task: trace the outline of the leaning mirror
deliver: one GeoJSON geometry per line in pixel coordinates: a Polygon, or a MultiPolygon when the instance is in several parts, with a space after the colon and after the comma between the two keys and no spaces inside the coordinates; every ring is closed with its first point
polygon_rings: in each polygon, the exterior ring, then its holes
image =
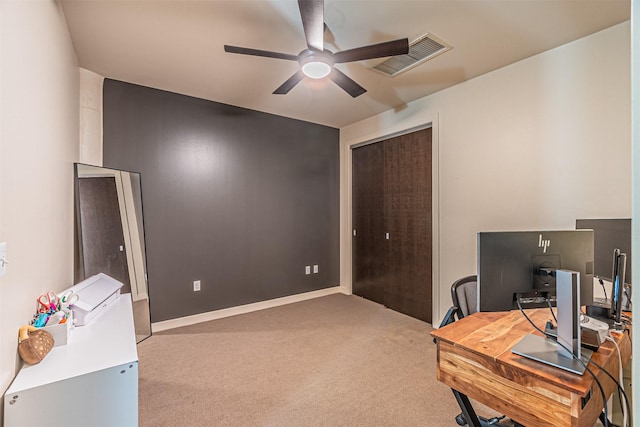
{"type": "Polygon", "coordinates": [[[151,332],[144,231],[142,208],[141,179],[139,173],[118,170],[75,163],[76,213],[78,236],[78,251],[76,273],[80,280],[102,272],[123,283],[121,292],[131,294],[137,343],[150,336],[151,332]]]}

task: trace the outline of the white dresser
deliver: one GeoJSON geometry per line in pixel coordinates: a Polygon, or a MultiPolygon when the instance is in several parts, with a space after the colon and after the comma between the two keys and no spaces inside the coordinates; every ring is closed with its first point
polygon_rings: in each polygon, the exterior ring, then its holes
{"type": "Polygon", "coordinates": [[[67,345],[55,347],[39,364],[23,366],[4,395],[4,427],[29,427],[41,425],[79,426],[132,427],[138,425],[138,360],[131,299],[130,294],[123,294],[87,325],[72,329],[67,345]]]}

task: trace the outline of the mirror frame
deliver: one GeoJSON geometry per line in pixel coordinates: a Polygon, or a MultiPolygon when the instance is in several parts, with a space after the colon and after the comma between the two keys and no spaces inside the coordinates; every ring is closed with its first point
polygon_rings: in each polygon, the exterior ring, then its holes
{"type": "Polygon", "coordinates": [[[95,170],[95,175],[89,173],[88,176],[103,177],[114,177],[116,181],[116,188],[121,225],[123,230],[124,240],[124,250],[120,248],[126,254],[127,273],[129,277],[131,286],[131,294],[136,328],[136,342],[139,343],[152,335],[150,312],[150,303],[148,273],[146,254],[146,231],[144,225],[144,206],[142,198],[142,178],[141,173],[81,163],[74,163],[75,210],[74,214],[75,220],[76,244],[75,267],[74,275],[77,282],[87,278],[85,266],[85,251],[86,239],[83,235],[83,229],[81,208],[80,179],[82,179],[82,169],[91,168],[95,170]],[[122,180],[123,174],[135,174],[140,188],[134,190],[130,180],[122,180]],[[129,221],[127,215],[132,209],[136,217],[136,221],[129,221]],[[124,194],[131,194],[130,202],[126,202],[124,194]],[[140,293],[140,282],[145,287],[140,293]],[[128,203],[132,204],[131,209],[127,209],[128,203]],[[142,266],[142,271],[135,266],[142,266]],[[146,306],[142,301],[147,300],[146,306]],[[136,290],[134,296],[134,285],[136,290]]]}

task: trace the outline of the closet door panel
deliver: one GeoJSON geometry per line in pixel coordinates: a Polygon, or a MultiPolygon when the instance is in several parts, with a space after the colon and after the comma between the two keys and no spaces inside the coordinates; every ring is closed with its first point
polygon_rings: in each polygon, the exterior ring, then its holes
{"type": "Polygon", "coordinates": [[[384,305],[384,281],[386,266],[386,258],[384,241],[384,199],[383,195],[384,183],[384,149],[382,144],[376,143],[353,149],[352,154],[352,220],[354,229],[352,259],[352,293],[384,305]]]}
{"type": "Polygon", "coordinates": [[[384,185],[385,224],[390,237],[387,243],[387,265],[384,283],[384,304],[390,308],[428,322],[432,322],[432,224],[431,213],[432,209],[431,166],[431,128],[390,139],[384,142],[384,185]]]}

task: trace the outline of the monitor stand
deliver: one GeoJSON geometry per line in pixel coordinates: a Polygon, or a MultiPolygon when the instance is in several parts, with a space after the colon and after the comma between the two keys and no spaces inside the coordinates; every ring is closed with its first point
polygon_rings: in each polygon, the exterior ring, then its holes
{"type": "Polygon", "coordinates": [[[580,375],[584,373],[585,367],[589,362],[593,351],[586,349],[582,349],[581,354],[581,359],[584,365],[572,357],[569,358],[559,354],[557,343],[547,338],[538,335],[528,334],[511,349],[513,353],[522,356],[580,375]]]}
{"type": "Polygon", "coordinates": [[[565,270],[556,270],[556,278],[558,333],[557,340],[564,345],[561,346],[547,338],[538,335],[528,334],[511,349],[513,353],[574,373],[582,375],[584,372],[593,352],[587,349],[582,349],[580,341],[581,333],[580,328],[579,273],[565,270]]]}

